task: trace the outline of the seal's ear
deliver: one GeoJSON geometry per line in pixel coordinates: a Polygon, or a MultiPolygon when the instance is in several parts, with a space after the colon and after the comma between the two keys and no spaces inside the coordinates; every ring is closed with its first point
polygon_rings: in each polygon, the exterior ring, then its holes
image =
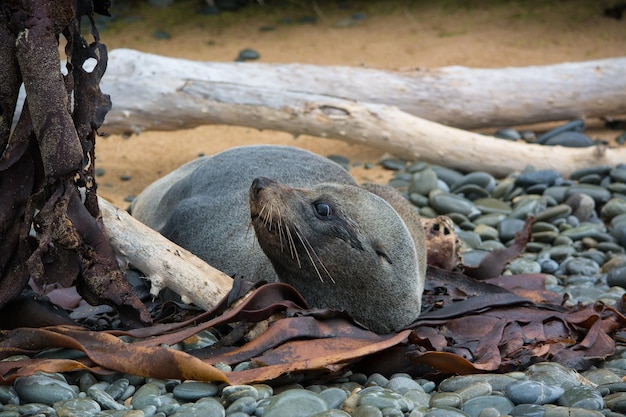
{"type": "Polygon", "coordinates": [[[372,247],[376,254],[380,257],[386,260],[389,264],[393,264],[393,263],[387,252],[385,248],[380,241],[376,241],[372,243],[372,247]]]}

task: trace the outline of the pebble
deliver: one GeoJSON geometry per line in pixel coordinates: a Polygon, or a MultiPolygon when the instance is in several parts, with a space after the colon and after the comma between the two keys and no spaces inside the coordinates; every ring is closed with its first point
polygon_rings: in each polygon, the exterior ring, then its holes
{"type": "Polygon", "coordinates": [[[42,403],[43,404],[52,405],[58,401],[66,401],[76,397],[76,393],[61,374],[57,374],[37,373],[30,376],[20,377],[15,380],[14,388],[22,402],[42,403]]]}
{"type": "Polygon", "coordinates": [[[263,417],[284,417],[309,416],[329,410],[328,404],[318,395],[306,390],[291,389],[283,392],[272,398],[264,409],[263,413],[263,417]]]}
{"type": "Polygon", "coordinates": [[[255,50],[253,49],[247,48],[240,51],[235,61],[243,62],[245,61],[256,60],[260,58],[260,54],[255,50]]]}
{"type": "Polygon", "coordinates": [[[564,394],[564,389],[559,386],[549,385],[539,381],[526,380],[524,381],[516,381],[510,384],[505,388],[505,392],[508,398],[516,404],[532,404],[541,405],[555,402],[564,394]]]}
{"type": "Polygon", "coordinates": [[[461,410],[471,417],[477,417],[484,408],[494,408],[502,415],[506,415],[510,413],[514,407],[513,402],[506,397],[493,395],[489,395],[485,396],[481,396],[472,398],[468,400],[462,405],[461,410]]]}

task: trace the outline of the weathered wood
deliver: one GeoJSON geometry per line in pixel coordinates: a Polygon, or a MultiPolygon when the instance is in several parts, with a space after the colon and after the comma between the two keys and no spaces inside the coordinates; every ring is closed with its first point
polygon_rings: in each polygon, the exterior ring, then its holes
{"type": "MultiPolygon", "coordinates": [[[[353,67],[286,64],[198,62],[164,57],[126,49],[118,49],[110,52],[108,69],[102,83],[103,90],[110,94],[114,104],[106,119],[105,131],[114,133],[150,130],[170,130],[212,123],[233,124],[272,129],[275,124],[270,120],[259,120],[267,114],[254,112],[260,108],[274,109],[276,118],[290,118],[292,111],[311,103],[323,104],[325,99],[339,99],[364,103],[394,106],[407,113],[435,122],[466,129],[524,124],[626,113],[626,58],[618,58],[544,66],[515,67],[496,69],[475,69],[458,66],[400,71],[390,71],[353,67]],[[228,104],[246,108],[247,118],[237,118],[221,113],[228,104]]],[[[298,129],[296,119],[289,132],[307,133],[306,125],[298,129]]]]}
{"type": "Polygon", "coordinates": [[[151,282],[151,294],[157,295],[162,288],[169,288],[181,295],[183,302],[195,304],[200,307],[208,310],[217,304],[228,292],[232,287],[232,279],[225,274],[209,265],[185,249],[168,240],[160,234],[144,225],[132,217],[128,213],[117,208],[100,198],[99,204],[102,215],[106,233],[117,255],[122,261],[132,265],[143,272],[151,282]]]}

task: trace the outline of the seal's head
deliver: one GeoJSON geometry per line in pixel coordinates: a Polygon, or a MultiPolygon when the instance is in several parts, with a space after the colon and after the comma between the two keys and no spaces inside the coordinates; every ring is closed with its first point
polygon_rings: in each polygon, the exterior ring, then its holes
{"type": "Polygon", "coordinates": [[[249,191],[251,219],[259,244],[270,260],[280,280],[293,285],[314,307],[327,307],[346,311],[355,319],[376,332],[383,333],[399,329],[415,320],[419,316],[423,286],[423,271],[412,236],[398,213],[382,198],[358,186],[326,183],[307,189],[292,188],[264,177],[254,179],[249,191]]]}

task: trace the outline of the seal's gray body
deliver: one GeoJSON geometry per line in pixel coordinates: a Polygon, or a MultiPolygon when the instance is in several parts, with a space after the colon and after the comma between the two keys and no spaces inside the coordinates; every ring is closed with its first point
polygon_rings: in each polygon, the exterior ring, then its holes
{"type": "Polygon", "coordinates": [[[297,148],[278,146],[249,146],[229,150],[213,156],[201,158],[187,164],[152,184],[132,204],[132,215],[227,274],[239,274],[250,280],[282,281],[293,285],[313,307],[327,307],[347,311],[351,316],[375,331],[385,333],[407,325],[419,316],[425,275],[426,259],[423,229],[415,208],[395,190],[385,186],[359,186],[342,167],[328,159],[297,148]]]}
{"type": "Polygon", "coordinates": [[[199,158],[183,166],[148,186],[133,202],[131,210],[134,217],[179,245],[187,249],[213,266],[230,275],[239,274],[250,280],[276,281],[277,277],[271,264],[256,241],[255,233],[250,224],[250,215],[248,199],[248,191],[254,179],[260,176],[268,177],[291,187],[304,188],[320,183],[329,182],[356,185],[354,179],[339,165],[323,157],[307,151],[291,147],[262,145],[236,148],[211,156],[199,158]]]}

